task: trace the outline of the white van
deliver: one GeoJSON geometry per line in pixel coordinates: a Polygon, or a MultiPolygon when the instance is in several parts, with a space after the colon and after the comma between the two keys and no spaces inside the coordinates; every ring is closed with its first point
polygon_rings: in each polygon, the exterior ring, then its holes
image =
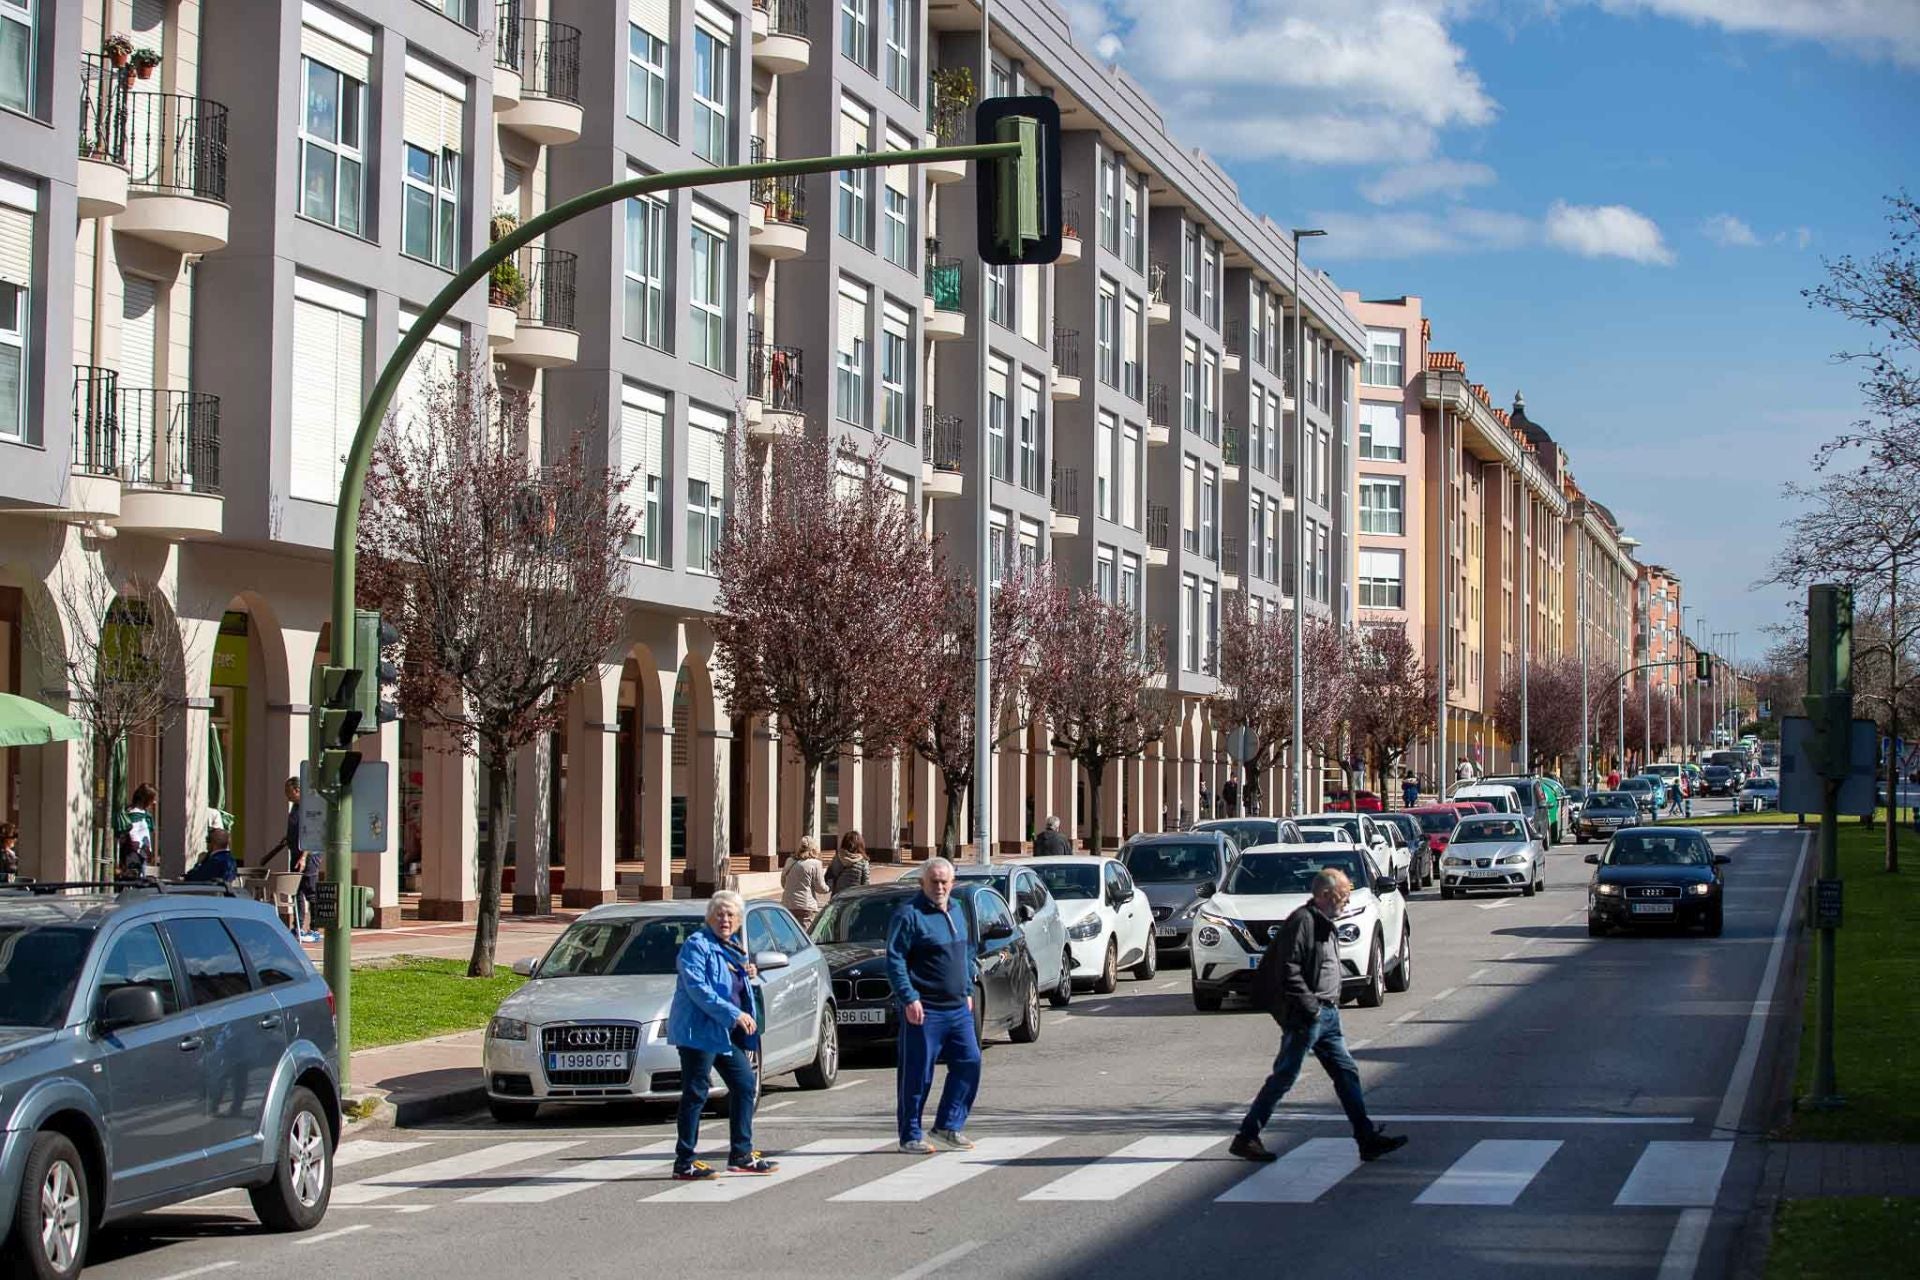
{"type": "Polygon", "coordinates": [[[1511,785],[1496,783],[1484,783],[1475,782],[1456,785],[1450,792],[1448,798],[1452,800],[1474,800],[1493,804],[1500,812],[1524,816],[1526,811],[1522,804],[1518,793],[1511,785]]]}

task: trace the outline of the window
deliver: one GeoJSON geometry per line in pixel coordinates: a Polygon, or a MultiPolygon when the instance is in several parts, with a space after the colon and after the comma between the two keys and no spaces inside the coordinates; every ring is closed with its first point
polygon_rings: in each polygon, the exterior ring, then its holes
{"type": "Polygon", "coordinates": [[[1200,550],[1210,560],[1218,561],[1217,528],[1218,524],[1219,496],[1218,472],[1212,465],[1206,465],[1201,472],[1200,511],[1200,550]]]}
{"type": "Polygon", "coordinates": [[[459,252],[460,152],[464,122],[464,82],[418,59],[407,58],[403,105],[402,253],[452,270],[459,252]]]}
{"type": "Polygon", "coordinates": [[[230,997],[248,994],[252,987],[238,947],[219,920],[211,917],[187,917],[167,920],[165,927],[186,979],[192,1005],[209,1005],[230,997]]]}
{"type": "Polygon", "coordinates": [[[1119,596],[1121,602],[1138,622],[1142,617],[1140,592],[1141,572],[1141,559],[1136,553],[1123,553],[1121,560],[1119,596]]]}
{"type": "Polygon", "coordinates": [[[1402,383],[1404,332],[1399,330],[1369,329],[1368,334],[1368,352],[1363,369],[1362,380],[1369,385],[1399,387],[1402,383]]]}
{"type": "Polygon", "coordinates": [[[1267,518],[1265,524],[1265,544],[1264,551],[1267,567],[1266,577],[1270,581],[1279,581],[1281,577],[1278,542],[1282,526],[1280,501],[1269,497],[1267,501],[1267,518]]]}
{"type": "Polygon", "coordinates": [[[1359,407],[1359,456],[1363,459],[1399,461],[1404,457],[1402,412],[1400,406],[1362,402],[1359,407]]]}
{"type": "Polygon", "coordinates": [[[337,502],[342,474],[342,459],[356,431],[363,401],[365,294],[332,286],[312,277],[296,275],[292,332],[291,465],[289,492],[293,497],[327,503],[337,502]]]}
{"type": "Polygon", "coordinates": [[[1047,489],[1042,442],[1044,427],[1040,407],[1044,397],[1041,380],[1036,374],[1022,372],[1017,444],[1020,485],[1031,492],[1044,493],[1047,489]]]}
{"type": "Polygon", "coordinates": [[[1203,648],[1200,655],[1201,661],[1196,669],[1207,674],[1215,674],[1217,670],[1219,629],[1218,588],[1212,580],[1203,580],[1201,585],[1202,601],[1203,648]]]}
{"type": "Polygon", "coordinates": [[[814,945],[795,920],[784,909],[770,908],[761,912],[773,936],[777,949],[793,957],[801,956],[814,945]]]}
{"type": "Polygon", "coordinates": [[[1119,329],[1119,303],[1117,285],[1110,279],[1102,277],[1096,307],[1096,363],[1098,377],[1103,384],[1118,387],[1120,382],[1119,329]]]}
{"type": "Polygon", "coordinates": [[[1118,252],[1120,247],[1119,202],[1120,169],[1111,153],[1101,148],[1098,176],[1099,188],[1098,196],[1099,234],[1101,244],[1111,252],[1118,252]]]}
{"type": "MultiPolygon", "coordinates": [[[[840,236],[868,248],[872,248],[871,189],[873,170],[839,170],[836,177],[837,195],[837,229],[840,236]]],[[[853,104],[843,105],[840,118],[839,155],[864,155],[872,152],[870,125],[866,109],[853,104]]]]}
{"type": "MultiPolygon", "coordinates": [[[[357,236],[363,229],[364,83],[308,56],[301,61],[306,98],[299,133],[302,190],[300,212],[305,216],[357,236]]],[[[1,15],[8,0],[0,0],[1,15]]]]}
{"type": "Polygon", "coordinates": [[[1199,580],[1195,574],[1182,574],[1182,670],[1197,672],[1200,668],[1200,649],[1202,629],[1202,622],[1199,580]]]}
{"type": "Polygon", "coordinates": [[[1199,350],[1196,342],[1190,339],[1184,344],[1182,370],[1182,423],[1185,430],[1195,434],[1200,432],[1199,369],[1199,350]]]}
{"type": "Polygon", "coordinates": [[[1316,525],[1314,530],[1316,539],[1314,558],[1315,598],[1324,603],[1329,603],[1331,599],[1330,559],[1329,554],[1329,531],[1326,526],[1316,525]]]}
{"type": "Polygon", "coordinates": [[[1023,517],[1020,522],[1018,546],[1019,566],[1023,569],[1033,569],[1044,563],[1044,532],[1040,523],[1023,517]]]}
{"type": "Polygon", "coordinates": [[[1219,357],[1211,350],[1206,350],[1203,360],[1201,384],[1202,417],[1205,439],[1217,443],[1220,437],[1218,409],[1218,388],[1220,376],[1219,357]]]}
{"type": "Polygon", "coordinates": [[[667,225],[668,213],[666,203],[653,197],[635,197],[626,201],[623,276],[623,330],[626,337],[664,351],[668,348],[666,328],[667,225]]]}
{"type": "Polygon", "coordinates": [[[0,0],[0,106],[24,113],[32,111],[33,102],[33,72],[35,60],[35,32],[33,0],[0,0]]]}
{"type": "Polygon", "coordinates": [[[841,51],[843,55],[866,70],[872,71],[870,17],[872,0],[840,0],[841,18],[841,51]]]}
{"type": "Polygon", "coordinates": [[[720,541],[725,488],[726,458],[725,450],[729,421],[725,415],[694,405],[689,412],[688,486],[686,516],[686,543],[685,566],[688,571],[703,574],[711,572],[712,556],[720,541]]]}
{"type": "Polygon", "coordinates": [[[1215,330],[1220,329],[1220,251],[1218,245],[1210,239],[1204,239],[1201,281],[1201,316],[1215,330]]]}
{"type": "Polygon", "coordinates": [[[987,270],[988,292],[988,316],[992,322],[1003,327],[1012,328],[1012,300],[1011,267],[1005,264],[989,264],[987,270]]]}
{"type": "Polygon", "coordinates": [[[990,580],[996,584],[1004,580],[1010,560],[1009,532],[1007,512],[995,510],[990,515],[990,580]]]}
{"type": "Polygon", "coordinates": [[[1182,265],[1183,305],[1188,312],[1199,313],[1201,259],[1199,231],[1192,223],[1184,223],[1183,228],[1182,265]]]}
{"type": "Polygon", "coordinates": [[[96,1012],[103,1006],[107,998],[118,990],[133,988],[151,989],[159,996],[163,1015],[170,1016],[180,1011],[180,997],[166,952],[154,926],[143,924],[127,931],[115,940],[104,961],[98,978],[96,1012]]]}
{"type": "Polygon", "coordinates": [[[1363,550],[1358,551],[1359,607],[1365,609],[1399,609],[1404,607],[1403,577],[1404,553],[1397,551],[1363,550]]]}
{"type": "MultiPolygon", "coordinates": [[[[884,173],[882,236],[882,252],[887,261],[902,267],[911,266],[911,184],[909,166],[892,165],[884,173]]],[[[888,150],[910,150],[913,144],[903,136],[889,131],[887,138],[888,150]]]]}
{"type": "Polygon", "coordinates": [[[865,288],[849,281],[841,281],[838,299],[838,330],[836,348],[836,381],[835,414],[839,420],[863,427],[870,427],[868,386],[869,348],[869,296],[865,288]]]}
{"type": "Polygon", "coordinates": [[[1125,316],[1122,329],[1123,367],[1123,389],[1128,396],[1136,401],[1144,399],[1144,371],[1142,361],[1144,346],[1144,312],[1140,299],[1128,294],[1125,304],[1125,316]]]}
{"type": "Polygon", "coordinates": [[[669,19],[665,0],[630,8],[637,20],[630,21],[628,31],[626,110],[628,116],[656,133],[667,134],[669,19]]]}
{"type": "Polygon", "coordinates": [[[647,564],[662,564],[665,550],[663,542],[662,508],[667,400],[662,394],[625,383],[622,389],[621,423],[615,451],[617,466],[633,473],[636,526],[626,541],[625,553],[647,564]]]}
{"type": "Polygon", "coordinates": [[[1134,270],[1144,272],[1144,238],[1141,213],[1144,202],[1144,195],[1133,177],[1123,171],[1124,195],[1122,254],[1125,260],[1134,270]]]}
{"type": "Polygon", "coordinates": [[[1139,495],[1142,460],[1141,456],[1142,440],[1140,428],[1130,422],[1123,428],[1120,475],[1119,521],[1130,528],[1140,529],[1139,495]]]}
{"type": "Polygon", "coordinates": [[[716,164],[726,164],[731,156],[730,104],[732,91],[732,60],[730,46],[725,36],[700,23],[695,26],[693,65],[694,128],[693,151],[700,158],[716,164]]]}
{"type": "Polygon", "coordinates": [[[915,0],[885,0],[886,25],[884,59],[884,78],[888,88],[909,102],[913,101],[916,88],[913,66],[913,39],[917,22],[915,0]]]}
{"type": "Polygon", "coordinates": [[[1200,492],[1198,459],[1188,455],[1183,461],[1181,496],[1182,516],[1183,546],[1188,551],[1197,553],[1200,548],[1199,522],[1200,492]]]}
{"type": "Polygon", "coordinates": [[[36,190],[0,176],[0,438],[27,439],[26,405],[28,393],[26,349],[30,298],[29,284],[33,274],[34,213],[38,194],[36,190]]]}
{"type": "Polygon", "coordinates": [[[1249,332],[1248,350],[1255,361],[1264,364],[1264,333],[1262,327],[1262,293],[1258,290],[1253,290],[1247,309],[1249,332]]]}
{"type": "Polygon", "coordinates": [[[882,430],[885,435],[900,440],[909,440],[911,425],[908,391],[910,372],[910,325],[908,313],[890,302],[884,309],[881,360],[882,430]]]}
{"type": "Polygon", "coordinates": [[[1404,533],[1402,481],[1397,478],[1371,476],[1362,478],[1359,485],[1360,533],[1398,535],[1404,533]]]}
{"type": "Polygon", "coordinates": [[[1114,506],[1112,499],[1114,460],[1117,449],[1119,425],[1113,414],[1102,411],[1097,422],[1095,449],[1095,514],[1104,519],[1114,519],[1114,506]]]}
{"type": "Polygon", "coordinates": [[[988,381],[989,473],[996,478],[1009,481],[1011,477],[1008,443],[1008,400],[1010,393],[1011,370],[1004,361],[996,359],[990,364],[988,381]]]}
{"type": "Polygon", "coordinates": [[[690,303],[691,337],[690,358],[698,365],[720,372],[728,371],[727,314],[730,291],[730,223],[726,216],[696,202],[692,230],[692,283],[690,303]]]}
{"type": "Polygon", "coordinates": [[[1266,472],[1277,477],[1280,473],[1279,459],[1282,451],[1281,442],[1284,420],[1280,399],[1277,394],[1270,393],[1267,398],[1267,414],[1269,425],[1267,440],[1266,472]]]}

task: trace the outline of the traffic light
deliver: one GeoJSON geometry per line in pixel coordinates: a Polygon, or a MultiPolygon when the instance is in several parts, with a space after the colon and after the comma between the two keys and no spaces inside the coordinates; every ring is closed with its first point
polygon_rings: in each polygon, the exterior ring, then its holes
{"type": "Polygon", "coordinates": [[[979,164],[976,185],[979,252],[985,262],[997,265],[1029,265],[1053,263],[1059,256],[1063,224],[1060,158],[1061,132],[1059,107],[1050,97],[1036,96],[986,98],[975,110],[975,138],[979,143],[1020,141],[1020,153],[979,164]]]}
{"type": "Polygon", "coordinates": [[[1712,655],[1705,653],[1699,653],[1696,658],[1696,678],[1700,683],[1710,684],[1712,679],[1712,655]]]}
{"type": "Polygon", "coordinates": [[[1807,693],[1803,701],[1813,730],[1810,751],[1815,772],[1831,780],[1845,780],[1850,769],[1852,702],[1851,673],[1852,594],[1847,587],[1823,584],[1808,587],[1808,642],[1807,693]]]}
{"type": "Polygon", "coordinates": [[[338,797],[348,793],[352,779],[361,761],[361,753],[351,749],[362,718],[357,696],[362,674],[357,668],[324,666],[314,674],[314,705],[310,714],[312,774],[316,789],[324,795],[338,797]]]}
{"type": "Polygon", "coordinates": [[[360,678],[357,687],[358,733],[377,733],[382,726],[399,718],[400,713],[396,704],[389,696],[399,677],[398,667],[384,655],[399,642],[399,629],[384,620],[377,610],[356,610],[355,648],[356,664],[360,678]]]}

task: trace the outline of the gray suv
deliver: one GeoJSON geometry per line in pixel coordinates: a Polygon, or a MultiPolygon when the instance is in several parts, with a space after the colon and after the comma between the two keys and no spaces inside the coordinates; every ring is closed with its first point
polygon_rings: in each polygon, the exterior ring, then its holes
{"type": "Polygon", "coordinates": [[[247,1187],[258,1219],[271,1231],[305,1231],[321,1221],[328,1205],[341,1113],[333,1062],[335,1038],[330,991],[269,906],[211,890],[142,883],[136,886],[21,884],[0,887],[0,1273],[61,1280],[80,1274],[94,1228],[137,1213],[231,1187],[247,1187]]]}

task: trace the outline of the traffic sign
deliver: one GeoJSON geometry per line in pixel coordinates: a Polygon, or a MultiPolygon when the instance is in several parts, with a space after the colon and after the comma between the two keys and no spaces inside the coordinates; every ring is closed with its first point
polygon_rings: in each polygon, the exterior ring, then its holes
{"type": "MultiPolygon", "coordinates": [[[[358,765],[351,780],[352,816],[351,851],[355,853],[387,853],[390,830],[390,811],[388,803],[390,765],[383,761],[370,761],[358,765]]],[[[310,762],[300,764],[301,794],[299,838],[302,849],[318,852],[325,849],[327,797],[312,785],[310,762]]]]}
{"type": "Polygon", "coordinates": [[[1229,755],[1235,762],[1243,765],[1251,763],[1257,754],[1259,744],[1250,726],[1243,725],[1232,730],[1227,734],[1226,748],[1229,755]]]}
{"type": "Polygon", "coordinates": [[[1839,928],[1842,922],[1843,882],[1839,879],[1820,878],[1815,881],[1813,887],[1811,921],[1813,928],[1839,928]]]}
{"type": "MultiPolygon", "coordinates": [[[[1821,813],[1824,805],[1823,781],[1817,762],[1812,759],[1813,724],[1805,717],[1794,716],[1781,719],[1779,809],[1787,813],[1821,813]]],[[[1839,790],[1838,812],[1869,816],[1876,805],[1875,773],[1878,760],[1878,729],[1871,719],[1854,719],[1851,726],[1849,771],[1839,790]]]]}

